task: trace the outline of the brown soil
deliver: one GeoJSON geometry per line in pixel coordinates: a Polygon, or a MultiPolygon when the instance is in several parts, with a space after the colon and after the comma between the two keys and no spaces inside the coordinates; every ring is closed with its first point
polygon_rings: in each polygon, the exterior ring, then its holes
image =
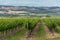
{"type": "Polygon", "coordinates": [[[59,34],[54,31],[53,33],[50,31],[46,25],[44,25],[44,31],[45,29],[47,39],[50,38],[55,38],[60,37],[59,34]]]}
{"type": "MultiPolygon", "coordinates": [[[[35,37],[36,39],[36,35],[39,29],[39,27],[40,23],[39,22],[33,30],[31,34],[33,34],[29,36],[32,36],[27,38],[27,33],[25,34],[26,35],[19,40],[36,40],[35,37]]],[[[54,31],[53,34],[45,24],[44,22],[41,23],[44,25],[44,29],[46,33],[46,37],[47,39],[51,38],[55,38],[60,37],[60,35],[54,31]]]]}
{"type": "Polygon", "coordinates": [[[36,35],[38,31],[40,26],[39,27],[40,23],[41,22],[39,22],[34,29],[32,33],[32,36],[36,36],[36,35]]]}
{"type": "Polygon", "coordinates": [[[30,36],[26,34],[28,33],[26,31],[25,36],[20,39],[21,40],[37,40],[35,39],[37,32],[38,32],[40,23],[39,22],[33,30],[31,34],[33,35],[29,35],[31,36],[29,37],[26,36],[30,36]]]}

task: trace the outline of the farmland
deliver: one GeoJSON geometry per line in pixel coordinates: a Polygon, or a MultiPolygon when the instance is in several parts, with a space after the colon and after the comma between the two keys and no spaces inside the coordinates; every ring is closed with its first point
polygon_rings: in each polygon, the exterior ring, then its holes
{"type": "Polygon", "coordinates": [[[0,18],[0,40],[59,40],[60,38],[60,18],[53,18],[49,17],[51,18],[47,18],[33,17],[24,17],[26,18],[20,17],[11,17],[13,18],[6,17],[8,18],[4,17],[2,18],[0,18]]]}

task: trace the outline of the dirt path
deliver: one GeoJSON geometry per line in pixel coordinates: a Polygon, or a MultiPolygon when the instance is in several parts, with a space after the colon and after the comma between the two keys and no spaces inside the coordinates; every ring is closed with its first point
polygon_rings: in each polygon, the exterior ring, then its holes
{"type": "Polygon", "coordinates": [[[40,26],[39,27],[40,23],[40,21],[33,30],[31,34],[32,34],[31,37],[30,37],[26,40],[36,40],[35,37],[36,39],[36,35],[38,31],[40,26]]]}
{"type": "Polygon", "coordinates": [[[45,24],[46,23],[43,23],[45,32],[46,32],[46,35],[47,39],[50,38],[55,38],[60,37],[60,35],[54,31],[53,34],[49,29],[45,24]]]}
{"type": "MultiPolygon", "coordinates": [[[[53,34],[45,24],[44,22],[41,22],[44,25],[44,29],[46,33],[46,37],[48,40],[49,38],[57,38],[57,37],[60,37],[60,35],[54,31],[53,34]],[[54,35],[53,35],[54,34],[54,35]]],[[[21,40],[36,40],[35,38],[36,38],[36,35],[39,29],[39,25],[40,25],[40,23],[37,24],[36,27],[33,30],[31,34],[32,34],[31,37],[29,37],[28,38],[26,37],[27,36],[27,32],[25,35],[21,40]]]]}
{"type": "Polygon", "coordinates": [[[39,29],[40,21],[33,30],[31,34],[33,35],[29,35],[31,36],[27,38],[27,37],[28,36],[26,31],[25,36],[20,39],[21,40],[36,40],[35,37],[36,39],[36,35],[39,29]]]}
{"type": "Polygon", "coordinates": [[[36,36],[36,35],[38,31],[40,26],[40,22],[39,22],[34,29],[32,33],[32,36],[36,36]]]}

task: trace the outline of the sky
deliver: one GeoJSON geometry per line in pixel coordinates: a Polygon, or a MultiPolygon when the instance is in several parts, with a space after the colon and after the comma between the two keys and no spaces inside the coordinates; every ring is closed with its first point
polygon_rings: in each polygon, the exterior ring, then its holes
{"type": "Polygon", "coordinates": [[[45,6],[60,6],[60,0],[0,0],[0,5],[5,5],[18,6],[38,6],[36,7],[45,6]]]}

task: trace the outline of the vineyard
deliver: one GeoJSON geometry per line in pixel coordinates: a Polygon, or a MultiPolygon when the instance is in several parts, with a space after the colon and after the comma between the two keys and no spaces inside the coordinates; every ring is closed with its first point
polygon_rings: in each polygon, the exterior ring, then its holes
{"type": "Polygon", "coordinates": [[[50,40],[59,40],[60,38],[60,18],[40,18],[36,17],[30,18],[31,17],[27,18],[28,17],[24,18],[0,18],[0,40],[47,40],[45,39],[50,40]]]}

